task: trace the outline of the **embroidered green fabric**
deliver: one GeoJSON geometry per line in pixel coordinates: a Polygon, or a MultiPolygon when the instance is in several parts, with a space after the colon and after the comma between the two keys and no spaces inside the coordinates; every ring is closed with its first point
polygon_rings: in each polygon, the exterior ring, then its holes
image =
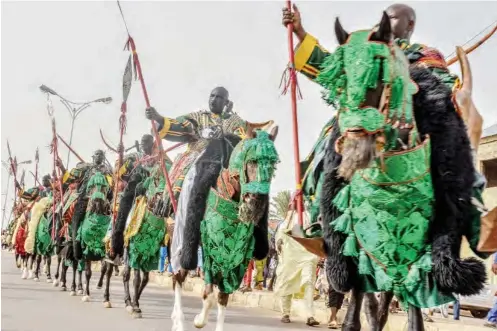
{"type": "Polygon", "coordinates": [[[53,249],[52,241],[50,231],[50,224],[45,214],[41,216],[41,217],[36,230],[35,241],[35,254],[45,256],[49,255],[51,256],[53,249]]]}
{"type": "MultiPolygon", "coordinates": [[[[241,222],[239,218],[239,203],[218,192],[230,192],[224,186],[216,189],[211,189],[208,198],[206,211],[201,226],[201,235],[203,254],[203,266],[206,284],[214,284],[218,286],[221,292],[230,294],[238,289],[242,281],[248,265],[253,256],[255,241],[253,236],[254,228],[254,222],[241,222]]],[[[230,159],[229,168],[230,175],[239,174],[242,194],[247,193],[260,194],[265,195],[269,194],[271,181],[274,175],[275,165],[279,160],[274,144],[267,133],[262,131],[256,131],[256,138],[244,140],[236,146],[230,159]],[[257,176],[255,181],[248,182],[245,170],[248,162],[257,163],[257,176]]],[[[220,180],[217,182],[225,185],[224,181],[220,180]]]]}
{"type": "MultiPolygon", "coordinates": [[[[79,227],[77,235],[77,240],[81,242],[84,256],[98,257],[103,258],[105,255],[105,249],[104,238],[111,219],[110,215],[99,214],[88,211],[82,223],[79,227]]],[[[101,172],[97,171],[88,181],[87,187],[90,197],[88,204],[90,207],[95,199],[101,199],[105,201],[109,187],[107,180],[101,172]]]]}
{"type": "Polygon", "coordinates": [[[271,181],[275,171],[275,166],[279,161],[279,157],[273,142],[269,137],[269,133],[257,129],[255,138],[251,139],[245,139],[237,145],[233,151],[230,159],[229,168],[230,172],[240,175],[241,191],[242,196],[247,193],[260,194],[269,194],[271,181]],[[257,180],[248,182],[246,175],[246,165],[251,162],[257,162],[257,180]]]}
{"type": "Polygon", "coordinates": [[[135,236],[131,237],[128,248],[129,256],[129,266],[134,269],[139,269],[145,272],[156,270],[159,262],[161,244],[164,240],[166,229],[164,218],[157,217],[147,210],[144,216],[139,230],[135,236]]]}
{"type": "Polygon", "coordinates": [[[433,212],[434,195],[430,172],[430,146],[429,139],[420,144],[413,116],[412,96],[417,90],[416,85],[410,80],[406,58],[398,47],[369,41],[369,31],[359,31],[351,34],[347,43],[339,47],[335,53],[326,60],[324,68],[317,79],[325,88],[324,99],[339,109],[338,124],[343,135],[350,129],[357,128],[385,138],[381,159],[377,158],[368,169],[356,171],[351,180],[334,198],[333,203],[343,214],[330,223],[335,231],[346,233],[347,237],[342,249],[342,254],[353,258],[357,265],[362,292],[393,291],[403,306],[430,307],[454,301],[453,297],[439,293],[432,275],[431,247],[426,244],[429,225],[433,212]],[[373,107],[363,107],[367,90],[376,88],[379,81],[392,88],[387,112],[381,112],[373,107]],[[399,123],[411,127],[409,143],[406,150],[398,149],[399,123]]]}
{"type": "Polygon", "coordinates": [[[204,219],[201,224],[202,243],[203,255],[203,265],[206,284],[216,284],[221,292],[230,294],[238,289],[244,276],[245,272],[253,254],[255,242],[253,235],[254,223],[243,223],[238,220],[238,203],[219,196],[216,191],[212,190],[209,195],[207,207],[204,219]]]}

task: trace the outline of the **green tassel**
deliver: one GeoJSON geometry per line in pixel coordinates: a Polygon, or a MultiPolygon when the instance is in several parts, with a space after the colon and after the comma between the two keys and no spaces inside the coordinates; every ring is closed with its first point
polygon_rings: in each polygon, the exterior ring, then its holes
{"type": "Polygon", "coordinates": [[[335,229],[333,230],[347,234],[351,233],[352,231],[352,220],[350,210],[346,210],[343,214],[329,224],[335,229]]]}
{"type": "Polygon", "coordinates": [[[361,249],[359,255],[359,263],[358,268],[359,274],[364,275],[374,275],[374,269],[372,265],[371,261],[369,257],[363,249],[361,249]]]}
{"type": "Polygon", "coordinates": [[[410,270],[404,282],[404,284],[407,290],[411,292],[414,290],[419,283],[421,279],[420,270],[418,266],[414,265],[412,265],[410,270]]]}
{"type": "Polygon", "coordinates": [[[356,257],[359,255],[357,242],[355,234],[352,231],[347,237],[343,247],[343,252],[342,252],[344,256],[349,256],[356,257]]]}
{"type": "Polygon", "coordinates": [[[392,280],[381,267],[377,267],[376,269],[375,267],[375,280],[379,291],[390,291],[392,288],[393,284],[392,280]]]}
{"type": "Polygon", "coordinates": [[[106,177],[100,172],[96,172],[90,179],[87,185],[87,189],[90,189],[95,186],[102,186],[107,187],[109,186],[106,177]]]}
{"type": "Polygon", "coordinates": [[[432,269],[432,263],[431,252],[426,252],[415,264],[418,268],[427,272],[430,272],[432,269]]]}
{"type": "Polygon", "coordinates": [[[351,188],[350,185],[346,186],[340,190],[333,200],[333,204],[336,208],[342,212],[343,212],[349,207],[350,195],[351,188]]]}
{"type": "Polygon", "coordinates": [[[91,197],[92,200],[99,199],[105,200],[105,196],[102,192],[98,191],[97,191],[93,193],[91,197]]]}

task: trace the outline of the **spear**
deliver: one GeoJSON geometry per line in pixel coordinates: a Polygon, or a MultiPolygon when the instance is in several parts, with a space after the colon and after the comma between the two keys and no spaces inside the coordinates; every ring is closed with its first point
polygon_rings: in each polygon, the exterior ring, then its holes
{"type": "MultiPolygon", "coordinates": [[[[135,71],[139,78],[147,108],[151,107],[150,106],[150,102],[145,84],[141,67],[137,52],[135,43],[128,30],[121,7],[119,1],[117,1],[118,6],[120,10],[128,35],[128,39],[126,43],[126,46],[128,50],[131,48],[135,71]]],[[[166,180],[167,188],[172,206],[175,213],[177,207],[173,192],[171,183],[165,164],[164,159],[162,142],[157,130],[156,126],[153,120],[151,120],[152,129],[155,139],[156,144],[159,151],[159,159],[162,172],[166,180]]]]}
{"type": "Polygon", "coordinates": [[[14,157],[13,159],[12,156],[11,149],[8,140],[7,141],[7,147],[10,165],[11,167],[11,171],[14,177],[15,191],[14,204],[13,208],[16,208],[17,202],[18,189],[17,186],[17,176],[16,178],[17,172],[17,159],[14,157]]]}
{"type": "MultiPolygon", "coordinates": [[[[126,124],[127,100],[130,92],[132,80],[132,55],[130,54],[128,58],[127,64],[123,76],[123,100],[121,106],[121,114],[119,118],[119,126],[120,138],[117,153],[118,151],[118,157],[116,170],[115,174],[114,191],[114,197],[112,213],[113,217],[112,222],[112,232],[114,229],[115,223],[117,216],[117,208],[118,192],[119,184],[120,180],[119,171],[123,162],[124,152],[123,141],[123,137],[126,131],[126,124]]],[[[101,136],[104,141],[103,134],[100,129],[101,136]]]]}
{"type": "MultiPolygon", "coordinates": [[[[295,168],[296,192],[295,198],[296,200],[299,225],[303,226],[303,207],[301,191],[301,179],[300,158],[299,145],[298,128],[297,105],[297,80],[294,61],[293,25],[291,23],[287,25],[288,33],[288,47],[290,66],[289,64],[290,84],[290,90],[292,111],[293,133],[294,156],[295,168]]],[[[290,0],[286,1],[288,10],[292,11],[292,4],[290,0]]]]}
{"type": "MultiPolygon", "coordinates": [[[[83,158],[78,155],[72,148],[59,134],[55,132],[57,138],[58,137],[61,141],[69,150],[70,151],[82,162],[85,162],[83,158]]],[[[55,125],[55,121],[53,119],[53,125],[55,125]]]]}

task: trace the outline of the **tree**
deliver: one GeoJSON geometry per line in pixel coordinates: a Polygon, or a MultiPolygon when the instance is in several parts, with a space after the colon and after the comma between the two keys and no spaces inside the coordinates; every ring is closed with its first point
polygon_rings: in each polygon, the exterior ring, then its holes
{"type": "Polygon", "coordinates": [[[270,203],[270,217],[274,219],[281,220],[285,219],[289,210],[289,206],[291,199],[291,194],[290,190],[284,190],[277,193],[272,199],[270,203]]]}

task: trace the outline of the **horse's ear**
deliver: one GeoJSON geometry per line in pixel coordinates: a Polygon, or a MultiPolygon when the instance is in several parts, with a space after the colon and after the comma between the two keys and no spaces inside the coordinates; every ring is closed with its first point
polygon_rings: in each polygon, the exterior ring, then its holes
{"type": "Polygon", "coordinates": [[[392,31],[390,19],[386,12],[384,10],[383,13],[381,21],[376,32],[371,36],[370,40],[373,41],[377,41],[381,42],[388,43],[391,41],[392,37],[392,31]]]}
{"type": "Polygon", "coordinates": [[[269,135],[271,140],[274,141],[275,141],[276,138],[278,134],[279,127],[278,126],[274,126],[269,135]]]}
{"type": "Polygon", "coordinates": [[[247,130],[246,136],[248,139],[252,139],[256,137],[256,133],[254,129],[253,128],[249,126],[247,130]]]}
{"type": "Polygon", "coordinates": [[[341,45],[345,44],[348,39],[349,35],[349,33],[344,30],[340,22],[338,17],[337,16],[335,23],[335,32],[337,39],[338,43],[341,45]]]}

